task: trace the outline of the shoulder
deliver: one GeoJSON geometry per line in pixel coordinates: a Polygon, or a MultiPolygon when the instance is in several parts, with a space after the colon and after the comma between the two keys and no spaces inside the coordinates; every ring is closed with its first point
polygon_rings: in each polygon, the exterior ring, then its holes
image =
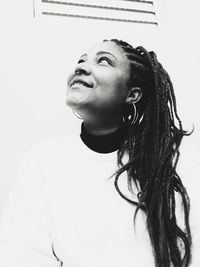
{"type": "Polygon", "coordinates": [[[49,139],[37,144],[33,147],[23,156],[22,161],[31,161],[43,163],[53,160],[58,160],[64,157],[70,158],[70,155],[81,149],[81,145],[79,133],[77,132],[70,132],[70,133],[64,136],[62,136],[54,138],[49,139]]]}
{"type": "Polygon", "coordinates": [[[23,188],[23,191],[32,191],[37,192],[51,188],[55,191],[58,185],[64,183],[65,187],[68,180],[69,175],[74,168],[75,163],[74,162],[75,156],[81,148],[80,147],[81,143],[79,140],[80,138],[78,133],[71,132],[65,136],[57,138],[52,138],[37,144],[33,147],[26,153],[25,153],[21,159],[16,176],[14,180],[14,186],[19,188],[23,188]]]}

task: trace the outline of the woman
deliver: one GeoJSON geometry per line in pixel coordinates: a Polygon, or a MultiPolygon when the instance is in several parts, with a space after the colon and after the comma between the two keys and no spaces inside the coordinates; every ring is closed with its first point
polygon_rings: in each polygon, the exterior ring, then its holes
{"type": "Polygon", "coordinates": [[[25,161],[19,180],[11,194],[8,206],[5,210],[1,227],[0,246],[2,266],[11,266],[10,263],[20,267],[29,266],[72,266],[103,267],[110,266],[171,267],[189,266],[191,259],[191,236],[189,222],[189,197],[176,171],[179,154],[179,148],[182,138],[186,133],[183,129],[177,113],[173,86],[167,73],[157,60],[154,52],[148,52],[142,47],[134,48],[126,42],[113,39],[96,45],[79,58],[75,71],[68,78],[67,105],[71,107],[75,115],[83,120],[80,137],[73,136],[64,141],[49,143],[33,152],[25,161]],[[179,225],[176,214],[177,194],[180,195],[183,206],[182,226],[179,225]],[[132,217],[137,225],[133,232],[132,217]]]}
{"type": "Polygon", "coordinates": [[[168,74],[157,60],[154,52],[148,52],[142,47],[134,48],[125,42],[117,40],[107,41],[91,50],[80,58],[74,74],[69,83],[67,103],[85,121],[82,125],[82,136],[83,142],[95,151],[106,153],[118,149],[118,164],[120,168],[115,175],[115,188],[123,198],[137,207],[135,213],[140,209],[144,210],[147,217],[147,227],[150,236],[155,258],[156,266],[170,266],[170,262],[177,266],[188,266],[191,256],[191,237],[188,217],[189,213],[189,198],[180,178],[176,172],[176,167],[179,155],[179,146],[185,133],[182,128],[181,122],[178,116],[173,88],[168,74]],[[122,172],[127,172],[129,190],[132,190],[132,182],[138,187],[138,203],[127,198],[120,190],[118,186],[118,180],[122,172]],[[175,207],[175,192],[179,193],[182,198],[185,216],[185,231],[181,230],[176,222],[175,207]],[[122,160],[125,154],[129,160],[124,164],[122,160]],[[101,141],[97,136],[104,136],[101,141]],[[176,118],[178,122],[178,128],[175,124],[176,118]],[[108,134],[109,142],[105,139],[108,134]],[[115,136],[118,131],[119,136],[115,136]]]}

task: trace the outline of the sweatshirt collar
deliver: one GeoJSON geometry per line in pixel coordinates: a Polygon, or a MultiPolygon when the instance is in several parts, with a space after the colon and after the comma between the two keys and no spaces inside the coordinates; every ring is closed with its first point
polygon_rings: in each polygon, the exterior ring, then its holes
{"type": "Polygon", "coordinates": [[[119,149],[124,140],[126,136],[127,130],[125,126],[125,125],[122,124],[115,132],[109,134],[103,135],[93,135],[88,132],[84,125],[84,122],[82,122],[81,127],[81,132],[80,136],[83,142],[87,147],[96,152],[101,153],[110,153],[115,151],[119,149]]]}

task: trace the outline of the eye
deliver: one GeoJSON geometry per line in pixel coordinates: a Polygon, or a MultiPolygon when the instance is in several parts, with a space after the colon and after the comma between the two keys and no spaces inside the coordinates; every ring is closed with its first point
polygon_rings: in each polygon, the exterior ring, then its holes
{"type": "Polygon", "coordinates": [[[105,57],[100,57],[97,61],[97,63],[105,63],[106,61],[106,65],[108,63],[110,65],[112,65],[112,62],[109,58],[105,57]]]}
{"type": "Polygon", "coordinates": [[[78,64],[83,63],[85,61],[83,59],[79,59],[78,62],[78,64]]]}

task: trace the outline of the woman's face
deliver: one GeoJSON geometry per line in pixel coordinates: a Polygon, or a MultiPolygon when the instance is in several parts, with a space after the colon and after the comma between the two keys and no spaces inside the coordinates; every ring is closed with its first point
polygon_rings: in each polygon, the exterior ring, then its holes
{"type": "Polygon", "coordinates": [[[76,67],[76,74],[75,72],[68,78],[67,101],[67,105],[71,107],[80,115],[84,117],[85,114],[101,114],[105,116],[122,114],[122,112],[128,93],[128,89],[127,84],[129,76],[129,64],[121,48],[112,42],[108,41],[109,42],[103,42],[93,47],[85,54],[80,57],[76,67]]]}

